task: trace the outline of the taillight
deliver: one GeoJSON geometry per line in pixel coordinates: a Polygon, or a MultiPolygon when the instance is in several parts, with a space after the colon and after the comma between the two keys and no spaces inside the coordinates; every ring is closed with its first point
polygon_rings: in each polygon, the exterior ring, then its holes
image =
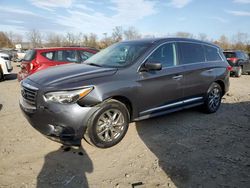
{"type": "Polygon", "coordinates": [[[238,58],[228,58],[226,59],[232,62],[232,63],[236,63],[238,60],[238,58]]]}
{"type": "Polygon", "coordinates": [[[39,65],[37,62],[31,62],[30,65],[30,71],[37,68],[39,65]]]}
{"type": "Polygon", "coordinates": [[[232,67],[231,66],[227,66],[227,70],[230,71],[232,71],[232,67]]]}
{"type": "Polygon", "coordinates": [[[31,71],[34,67],[33,63],[30,63],[30,69],[31,71]]]}

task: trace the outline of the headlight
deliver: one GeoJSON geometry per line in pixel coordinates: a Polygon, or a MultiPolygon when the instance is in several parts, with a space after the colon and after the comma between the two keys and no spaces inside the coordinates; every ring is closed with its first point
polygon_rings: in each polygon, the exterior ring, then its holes
{"type": "Polygon", "coordinates": [[[86,88],[77,90],[67,91],[51,92],[47,93],[44,95],[46,100],[58,103],[65,104],[73,103],[86,96],[93,90],[93,87],[90,87],[86,88]]]}

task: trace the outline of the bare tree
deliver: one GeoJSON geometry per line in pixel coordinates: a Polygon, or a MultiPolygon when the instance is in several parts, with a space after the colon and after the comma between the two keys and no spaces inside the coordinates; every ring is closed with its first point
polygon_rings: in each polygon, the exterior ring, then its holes
{"type": "Polygon", "coordinates": [[[140,39],[141,38],[141,34],[136,30],[137,29],[133,27],[129,27],[128,29],[124,31],[124,35],[126,40],[140,39]]]}
{"type": "Polygon", "coordinates": [[[11,41],[6,34],[7,33],[1,32],[0,33],[0,48],[7,47],[8,48],[13,47],[13,45],[11,41]]]}
{"type": "Polygon", "coordinates": [[[11,41],[15,44],[21,44],[23,41],[23,35],[16,33],[15,32],[12,40],[14,41],[11,41]]]}
{"type": "Polygon", "coordinates": [[[46,38],[46,42],[47,42],[46,46],[51,47],[58,47],[62,46],[63,38],[64,37],[60,35],[55,33],[48,33],[46,38]]]}
{"type": "Polygon", "coordinates": [[[93,33],[92,33],[88,34],[89,35],[85,34],[83,35],[83,39],[82,42],[84,46],[94,47],[95,48],[99,48],[99,45],[97,35],[93,33]]]}
{"type": "Polygon", "coordinates": [[[226,49],[230,49],[232,47],[229,41],[229,40],[225,35],[221,35],[219,39],[218,40],[218,41],[213,42],[221,47],[221,48],[226,49]]]}
{"type": "Polygon", "coordinates": [[[116,26],[113,30],[112,34],[112,38],[113,42],[118,42],[122,40],[123,38],[123,28],[120,26],[116,26]]]}
{"type": "Polygon", "coordinates": [[[90,33],[89,37],[88,46],[91,47],[98,48],[98,40],[97,42],[98,39],[96,34],[92,33],[90,33]]]}
{"type": "Polygon", "coordinates": [[[27,37],[31,45],[31,48],[42,47],[42,35],[40,31],[38,30],[32,29],[34,30],[32,30],[27,33],[27,37]]]}
{"type": "Polygon", "coordinates": [[[15,44],[21,44],[23,40],[23,36],[21,34],[15,33],[11,31],[7,32],[5,32],[5,34],[9,39],[12,45],[10,45],[14,47],[15,44]]]}
{"type": "Polygon", "coordinates": [[[236,49],[243,50],[245,49],[247,44],[248,44],[249,40],[248,38],[249,38],[248,34],[246,33],[238,32],[237,34],[233,36],[232,40],[234,44],[233,47],[236,49]]]}
{"type": "Polygon", "coordinates": [[[68,32],[65,37],[65,40],[64,45],[68,46],[72,46],[76,45],[76,37],[74,33],[72,33],[68,32]]]}

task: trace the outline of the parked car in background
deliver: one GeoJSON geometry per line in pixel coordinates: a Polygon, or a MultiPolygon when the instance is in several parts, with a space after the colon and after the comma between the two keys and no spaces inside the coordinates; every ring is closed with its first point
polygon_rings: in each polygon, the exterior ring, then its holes
{"type": "Polygon", "coordinates": [[[57,48],[44,48],[28,50],[22,61],[20,66],[21,68],[20,72],[18,74],[18,80],[20,81],[32,74],[41,70],[43,70],[53,66],[56,66],[64,64],[73,63],[81,63],[83,62],[93,55],[99,51],[91,48],[84,47],[59,47],[57,48]]]}
{"type": "Polygon", "coordinates": [[[17,58],[17,50],[13,49],[2,49],[1,48],[0,53],[3,53],[8,54],[11,61],[15,61],[17,58]]]}
{"type": "Polygon", "coordinates": [[[21,61],[22,61],[26,54],[26,52],[29,50],[20,50],[20,48],[18,52],[17,50],[17,56],[16,61],[20,62],[21,61]]]}
{"type": "Polygon", "coordinates": [[[5,75],[6,75],[10,74],[13,68],[11,64],[10,57],[9,55],[4,53],[0,53],[0,81],[4,80],[5,75]]]}
{"type": "Polygon", "coordinates": [[[206,113],[214,113],[219,109],[222,96],[229,90],[229,71],[230,67],[221,49],[213,44],[191,39],[179,38],[167,38],[165,39],[146,39],[131,41],[124,41],[113,45],[103,50],[90,58],[82,64],[65,65],[39,72],[30,76],[21,82],[21,91],[20,106],[25,116],[33,127],[49,138],[67,145],[80,145],[83,137],[90,143],[101,148],[111,147],[120,142],[126,133],[130,122],[137,121],[192,107],[201,105],[206,113]]]}
{"type": "Polygon", "coordinates": [[[225,50],[224,53],[228,61],[228,62],[232,67],[231,73],[235,75],[236,77],[240,77],[243,73],[244,74],[250,73],[250,60],[248,54],[243,51],[237,50],[225,50]]]}

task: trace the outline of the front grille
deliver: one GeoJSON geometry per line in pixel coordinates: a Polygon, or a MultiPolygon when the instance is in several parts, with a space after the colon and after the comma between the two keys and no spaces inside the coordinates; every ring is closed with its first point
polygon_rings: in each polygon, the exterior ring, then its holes
{"type": "Polygon", "coordinates": [[[37,90],[32,88],[28,87],[22,85],[21,93],[23,98],[26,99],[27,102],[33,105],[34,105],[36,104],[37,90]]]}

